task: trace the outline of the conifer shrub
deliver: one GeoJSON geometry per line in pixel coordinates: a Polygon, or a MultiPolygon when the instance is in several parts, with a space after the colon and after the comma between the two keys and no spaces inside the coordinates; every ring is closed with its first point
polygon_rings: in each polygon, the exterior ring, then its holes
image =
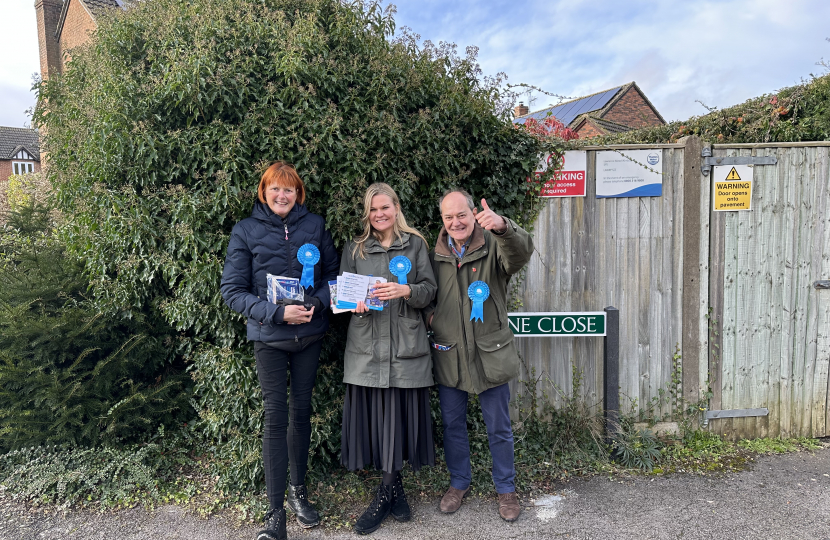
{"type": "Polygon", "coordinates": [[[0,237],[0,453],[39,444],[73,444],[77,445],[120,444],[141,439],[166,424],[172,425],[192,416],[193,412],[183,391],[189,382],[181,364],[169,348],[175,334],[161,326],[160,321],[136,311],[131,319],[99,313],[87,296],[88,281],[78,260],[66,253],[60,241],[52,233],[48,208],[32,200],[11,213],[0,237]]]}
{"type": "MultiPolygon", "coordinates": [[[[538,139],[512,127],[498,80],[482,79],[472,47],[463,58],[451,46],[420,43],[409,33],[394,35],[393,11],[383,11],[378,3],[329,0],[153,0],[101,18],[95,39],[83,49],[75,50],[68,72],[43,84],[35,123],[45,128],[44,146],[50,157],[49,179],[57,189],[59,205],[68,222],[61,232],[71,252],[84,260],[97,306],[106,312],[162,313],[163,322],[181,332],[180,353],[191,362],[195,396],[205,434],[215,443],[216,471],[232,488],[247,489],[262,485],[259,433],[262,419],[261,398],[243,318],[225,306],[218,291],[230,229],[251,212],[261,171],[275,158],[293,162],[306,184],[310,210],[324,216],[338,248],[358,232],[363,193],[369,184],[383,180],[397,190],[408,220],[433,240],[441,225],[436,199],[449,185],[461,186],[506,215],[524,222],[536,193],[526,183],[542,147],[538,139]]],[[[311,467],[319,472],[338,462],[345,315],[336,317],[326,342],[314,402],[311,467]]]]}

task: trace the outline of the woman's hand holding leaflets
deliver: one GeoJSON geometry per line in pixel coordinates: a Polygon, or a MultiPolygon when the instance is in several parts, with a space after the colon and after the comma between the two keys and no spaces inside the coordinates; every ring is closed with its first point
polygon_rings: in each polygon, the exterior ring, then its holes
{"type": "Polygon", "coordinates": [[[283,321],[288,324],[301,324],[308,323],[311,319],[314,312],[314,307],[307,311],[303,305],[285,305],[283,316],[283,321]]]}
{"type": "Polygon", "coordinates": [[[411,293],[411,288],[407,285],[402,285],[398,283],[390,282],[376,284],[372,289],[372,297],[385,301],[397,298],[409,297],[411,293]]]}

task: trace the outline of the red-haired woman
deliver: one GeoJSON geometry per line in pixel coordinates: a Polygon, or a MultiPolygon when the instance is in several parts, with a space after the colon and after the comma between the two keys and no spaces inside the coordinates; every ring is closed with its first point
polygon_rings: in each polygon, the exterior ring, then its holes
{"type": "Polygon", "coordinates": [[[235,225],[231,234],[221,285],[222,296],[229,307],[247,318],[247,340],[253,341],[257,372],[264,400],[263,459],[270,510],[266,516],[264,529],[257,536],[257,540],[281,540],[286,538],[286,519],[283,507],[288,469],[290,464],[290,481],[287,502],[302,527],[312,527],[320,523],[319,514],[308,501],[305,485],[311,429],[311,400],[324,333],[328,328],[328,311],[330,300],[328,281],[336,279],[340,262],[331,237],[322,217],[308,211],[305,205],[305,187],[294,166],[279,160],[270,166],[262,176],[252,214],[235,225]],[[304,305],[278,305],[267,300],[267,274],[302,279],[304,283],[304,305]],[[287,394],[287,378],[289,369],[291,373],[290,403],[287,394]],[[317,257],[303,257],[315,252],[309,245],[316,247],[317,257]]]}

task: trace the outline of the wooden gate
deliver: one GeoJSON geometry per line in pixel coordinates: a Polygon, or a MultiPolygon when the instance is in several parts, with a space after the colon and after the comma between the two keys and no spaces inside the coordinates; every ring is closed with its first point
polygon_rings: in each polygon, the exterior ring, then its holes
{"type": "MultiPolygon", "coordinates": [[[[711,212],[709,296],[713,326],[709,351],[709,366],[713,396],[709,405],[711,410],[768,409],[768,416],[711,419],[711,430],[731,437],[800,436],[820,437],[828,434],[828,366],[830,362],[830,290],[816,289],[815,282],[830,279],[830,216],[828,212],[830,149],[826,143],[778,143],[766,145],[715,145],[713,157],[756,156],[775,156],[777,165],[755,165],[751,212],[711,212]]],[[[702,175],[708,192],[712,180],[702,175]]]]}

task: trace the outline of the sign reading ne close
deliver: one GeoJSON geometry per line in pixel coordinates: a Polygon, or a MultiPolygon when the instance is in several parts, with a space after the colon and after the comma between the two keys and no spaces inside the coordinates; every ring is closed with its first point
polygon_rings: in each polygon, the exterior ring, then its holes
{"type": "Polygon", "coordinates": [[[508,313],[508,319],[510,327],[516,337],[544,336],[553,337],[582,336],[606,336],[606,312],[565,312],[547,313],[529,312],[527,313],[508,313]]]}

